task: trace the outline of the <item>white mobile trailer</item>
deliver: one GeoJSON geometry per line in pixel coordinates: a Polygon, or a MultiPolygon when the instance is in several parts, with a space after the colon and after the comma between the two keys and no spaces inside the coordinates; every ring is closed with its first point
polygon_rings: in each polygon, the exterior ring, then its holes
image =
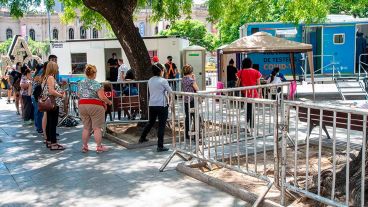
{"type": "MultiPolygon", "coordinates": [[[[113,52],[116,52],[118,58],[122,58],[130,69],[129,62],[120,44],[117,39],[90,39],[88,40],[70,40],[63,42],[51,42],[51,53],[58,57],[59,70],[61,76],[70,75],[72,74],[72,67],[79,67],[77,74],[82,72],[81,69],[86,63],[91,64],[96,66],[98,71],[96,81],[104,81],[109,78],[109,70],[107,70],[107,62],[109,58],[111,58],[113,52]]],[[[173,62],[176,63],[178,68],[182,68],[182,51],[189,46],[189,41],[186,39],[174,36],[167,37],[165,36],[157,36],[153,37],[142,37],[150,54],[151,58],[156,54],[159,58],[161,63],[164,64],[168,55],[173,56],[173,62]]]]}

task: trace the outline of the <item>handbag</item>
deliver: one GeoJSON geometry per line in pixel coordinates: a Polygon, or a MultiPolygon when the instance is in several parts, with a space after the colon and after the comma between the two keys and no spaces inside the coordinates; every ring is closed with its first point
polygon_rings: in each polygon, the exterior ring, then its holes
{"type": "MultiPolygon", "coordinates": [[[[42,94],[39,98],[38,101],[38,110],[41,112],[45,112],[52,111],[56,108],[56,104],[55,97],[50,95],[45,96],[45,95],[42,94]]],[[[47,78],[44,86],[42,90],[42,91],[44,90],[47,83],[47,78]]]]}
{"type": "Polygon", "coordinates": [[[241,69],[240,74],[236,82],[235,87],[241,87],[241,78],[243,70],[242,71],[241,69]]]}

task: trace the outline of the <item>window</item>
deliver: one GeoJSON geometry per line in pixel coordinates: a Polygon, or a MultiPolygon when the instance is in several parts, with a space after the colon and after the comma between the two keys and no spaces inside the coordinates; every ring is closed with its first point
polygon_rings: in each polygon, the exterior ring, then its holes
{"type": "Polygon", "coordinates": [[[33,40],[35,40],[35,30],[34,29],[30,29],[29,32],[29,37],[33,40]]]}
{"type": "Polygon", "coordinates": [[[7,29],[6,32],[6,39],[12,38],[13,34],[13,31],[11,29],[7,29]]]}
{"type": "Polygon", "coordinates": [[[69,38],[70,40],[74,40],[74,30],[75,29],[71,28],[69,30],[69,38]]]}
{"type": "Polygon", "coordinates": [[[154,31],[155,35],[157,35],[159,31],[158,30],[158,26],[155,27],[155,33],[154,31]]]}
{"type": "Polygon", "coordinates": [[[259,32],[259,28],[251,28],[251,34],[253,34],[259,32]]]}
{"type": "Polygon", "coordinates": [[[73,53],[75,54],[71,54],[71,62],[72,74],[83,74],[84,72],[85,66],[87,63],[87,57],[86,53],[73,53]]]}
{"type": "Polygon", "coordinates": [[[86,31],[84,27],[82,25],[80,28],[80,39],[86,39],[86,31]]]}
{"type": "Polygon", "coordinates": [[[296,28],[291,28],[293,29],[277,29],[276,32],[276,37],[285,38],[295,38],[297,34],[297,32],[296,28]]]}
{"type": "Polygon", "coordinates": [[[58,30],[57,29],[53,29],[53,34],[52,32],[53,36],[52,34],[53,40],[58,40],[58,30]]]}
{"type": "Polygon", "coordinates": [[[95,28],[93,28],[93,34],[92,34],[94,39],[98,38],[98,30],[95,28]]]}
{"type": "Polygon", "coordinates": [[[333,38],[334,44],[344,44],[345,40],[345,34],[334,34],[334,38],[333,36],[334,40],[333,38]]]}

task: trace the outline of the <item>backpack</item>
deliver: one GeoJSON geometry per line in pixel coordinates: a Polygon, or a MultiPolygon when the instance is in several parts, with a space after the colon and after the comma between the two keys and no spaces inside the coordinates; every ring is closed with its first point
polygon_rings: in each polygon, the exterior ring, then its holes
{"type": "Polygon", "coordinates": [[[78,121],[71,117],[67,117],[60,125],[60,126],[69,127],[74,127],[78,125],[79,124],[78,121]]]}

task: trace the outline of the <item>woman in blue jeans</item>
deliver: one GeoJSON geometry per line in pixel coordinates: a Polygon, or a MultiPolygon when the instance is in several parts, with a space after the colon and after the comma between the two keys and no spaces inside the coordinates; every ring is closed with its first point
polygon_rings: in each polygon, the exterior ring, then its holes
{"type": "Polygon", "coordinates": [[[41,93],[41,91],[37,92],[38,91],[34,92],[38,85],[40,90],[41,89],[41,81],[42,83],[41,76],[43,71],[42,69],[43,65],[39,65],[35,73],[32,86],[32,95],[31,95],[33,107],[34,107],[34,123],[36,130],[39,134],[41,134],[43,133],[42,122],[43,116],[43,112],[38,111],[38,99],[41,93]]]}
{"type": "Polygon", "coordinates": [[[162,77],[164,73],[164,69],[161,64],[157,63],[157,64],[152,65],[152,71],[154,76],[148,80],[148,87],[150,95],[149,100],[149,122],[146,126],[139,140],[139,143],[147,142],[148,140],[146,137],[149,132],[155,123],[158,117],[159,123],[158,132],[157,137],[158,135],[158,141],[157,152],[168,151],[169,149],[164,146],[164,138],[165,126],[167,121],[168,115],[168,105],[169,101],[167,98],[167,94],[172,92],[171,86],[170,88],[168,81],[162,77]]]}

